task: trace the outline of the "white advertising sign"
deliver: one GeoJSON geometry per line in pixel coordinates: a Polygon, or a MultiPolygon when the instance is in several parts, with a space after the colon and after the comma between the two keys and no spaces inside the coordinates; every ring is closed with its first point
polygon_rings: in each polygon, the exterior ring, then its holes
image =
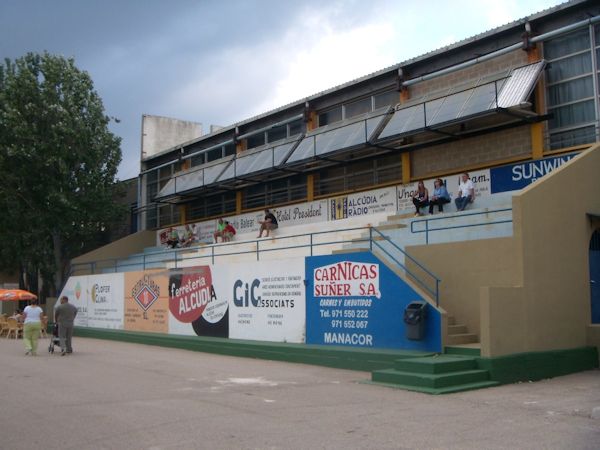
{"type": "Polygon", "coordinates": [[[87,300],[88,327],[112,329],[123,329],[124,305],[124,278],[123,273],[117,273],[115,274],[93,275],[88,277],[87,284],[88,288],[86,292],[87,300]]]}
{"type": "MultiPolygon", "coordinates": [[[[254,264],[239,264],[214,267],[215,280],[224,279],[230,289],[229,298],[229,338],[266,341],[304,343],[305,339],[305,307],[304,258],[262,262],[254,264]]],[[[217,280],[217,286],[222,284],[217,280]]]]}
{"type": "Polygon", "coordinates": [[[334,197],[329,200],[329,220],[338,220],[367,215],[385,212],[396,212],[396,191],[395,187],[390,187],[364,192],[334,197]]]}
{"type": "Polygon", "coordinates": [[[63,296],[67,296],[70,303],[77,307],[78,312],[74,322],[75,327],[76,326],[88,327],[88,301],[89,295],[88,280],[88,276],[73,276],[69,278],[62,291],[59,298],[63,296]]]}

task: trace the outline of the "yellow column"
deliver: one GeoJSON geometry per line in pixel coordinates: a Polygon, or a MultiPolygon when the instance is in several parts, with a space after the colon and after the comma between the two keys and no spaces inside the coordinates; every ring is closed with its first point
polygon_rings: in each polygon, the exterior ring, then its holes
{"type": "MultiPolygon", "coordinates": [[[[533,159],[539,159],[543,157],[544,149],[544,138],[543,140],[544,127],[543,123],[540,122],[531,124],[530,129],[532,156],[533,159]]],[[[535,88],[535,110],[539,115],[545,111],[544,96],[544,84],[543,77],[541,77],[535,88]]],[[[528,49],[527,51],[528,63],[538,62],[541,58],[539,46],[535,45],[528,49]]]]}
{"type": "Polygon", "coordinates": [[[183,204],[178,206],[179,210],[180,220],[181,225],[186,223],[187,213],[187,205],[183,204]]]}
{"type": "Polygon", "coordinates": [[[316,111],[310,111],[309,114],[307,125],[307,132],[313,130],[317,128],[317,116],[316,111]]]}
{"type": "Polygon", "coordinates": [[[242,210],[242,192],[243,191],[239,190],[237,191],[236,192],[236,214],[241,214],[242,210]]]}
{"type": "Polygon", "coordinates": [[[401,154],[402,166],[402,183],[405,184],[410,183],[411,179],[411,161],[410,154],[409,152],[405,152],[401,154]]]}
{"type": "Polygon", "coordinates": [[[307,177],[307,201],[313,201],[314,199],[314,174],[308,174],[307,177]]]}
{"type": "MultiPolygon", "coordinates": [[[[402,184],[410,183],[411,179],[411,161],[410,152],[401,152],[402,170],[402,184]]],[[[410,93],[407,87],[403,87],[400,92],[399,99],[401,104],[407,102],[410,97],[410,93]]]]}

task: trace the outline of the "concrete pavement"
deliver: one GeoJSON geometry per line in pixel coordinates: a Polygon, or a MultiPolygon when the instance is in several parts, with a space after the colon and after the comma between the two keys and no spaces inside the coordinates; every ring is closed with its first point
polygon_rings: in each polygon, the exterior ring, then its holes
{"type": "Polygon", "coordinates": [[[361,383],[370,378],[368,373],[297,364],[239,358],[102,340],[74,338],[74,355],[47,354],[48,339],[41,339],[38,357],[25,357],[22,341],[0,339],[2,398],[0,410],[0,449],[12,450],[27,449],[202,449],[437,448],[470,449],[515,448],[598,449],[600,441],[600,420],[591,418],[592,408],[600,406],[600,371],[596,370],[534,383],[524,383],[443,396],[434,396],[361,383]]]}

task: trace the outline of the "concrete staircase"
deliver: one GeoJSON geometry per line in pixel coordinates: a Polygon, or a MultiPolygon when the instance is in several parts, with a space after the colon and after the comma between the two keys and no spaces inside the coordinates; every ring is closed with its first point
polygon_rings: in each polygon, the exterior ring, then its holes
{"type": "Polygon", "coordinates": [[[477,334],[469,333],[467,326],[463,324],[457,324],[454,316],[449,315],[447,316],[448,322],[448,331],[446,341],[446,346],[452,346],[470,344],[479,344],[479,340],[477,334]]]}

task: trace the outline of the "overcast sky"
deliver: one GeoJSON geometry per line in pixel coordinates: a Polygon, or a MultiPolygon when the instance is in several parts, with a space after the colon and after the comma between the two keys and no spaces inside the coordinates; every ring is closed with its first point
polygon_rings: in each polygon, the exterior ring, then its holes
{"type": "Polygon", "coordinates": [[[106,114],[121,119],[120,123],[111,125],[111,130],[122,138],[123,159],[118,174],[120,179],[135,177],[139,172],[141,114],[165,116],[202,123],[206,134],[211,124],[226,126],[386,67],[406,60],[561,3],[555,0],[307,0],[195,0],[0,0],[0,57],[14,59],[30,51],[54,53],[74,58],[78,67],[89,72],[104,103],[106,114]]]}

